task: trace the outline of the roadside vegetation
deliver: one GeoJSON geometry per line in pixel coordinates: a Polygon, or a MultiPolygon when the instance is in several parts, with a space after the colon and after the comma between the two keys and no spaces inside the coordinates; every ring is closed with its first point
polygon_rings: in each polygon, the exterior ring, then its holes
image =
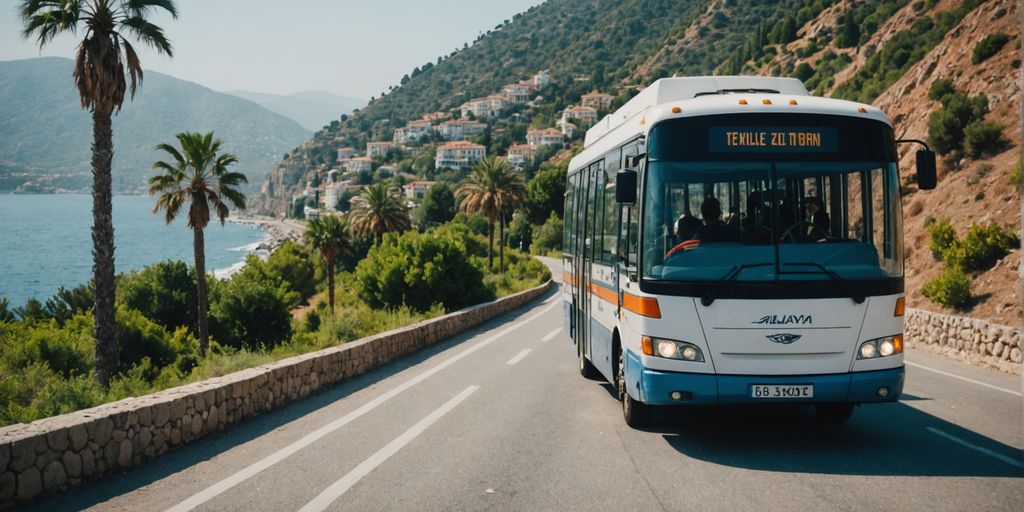
{"type": "Polygon", "coordinates": [[[970,289],[973,274],[979,273],[990,268],[1007,255],[1010,250],[1020,247],[1020,239],[1011,229],[1006,229],[996,224],[982,226],[973,224],[962,238],[957,237],[956,232],[948,220],[940,219],[929,225],[929,248],[935,258],[944,261],[946,267],[942,274],[924,285],[922,291],[924,295],[936,304],[961,310],[969,309],[972,296],[970,289]]]}

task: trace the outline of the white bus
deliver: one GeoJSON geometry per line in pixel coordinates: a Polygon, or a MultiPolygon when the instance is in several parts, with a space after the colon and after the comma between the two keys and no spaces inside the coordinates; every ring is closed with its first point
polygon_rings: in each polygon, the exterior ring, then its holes
{"type": "MultiPolygon", "coordinates": [[[[656,406],[795,402],[814,406],[821,419],[839,423],[849,418],[856,404],[897,401],[903,388],[904,259],[896,142],[887,115],[870,105],[811,96],[798,79],[762,77],[661,78],[586,132],[584,150],[570,161],[565,206],[563,299],[567,330],[577,349],[581,374],[589,378],[603,377],[617,386],[627,425],[647,425],[656,406]]],[[[935,187],[935,156],[926,147],[917,153],[918,187],[935,187]]]]}

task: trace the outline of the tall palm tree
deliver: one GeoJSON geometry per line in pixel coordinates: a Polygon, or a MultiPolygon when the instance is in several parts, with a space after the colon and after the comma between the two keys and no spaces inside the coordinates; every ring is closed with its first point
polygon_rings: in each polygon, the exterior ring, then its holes
{"type": "Polygon", "coordinates": [[[204,356],[208,343],[208,314],[205,265],[204,229],[211,220],[211,209],[223,225],[229,214],[229,204],[244,210],[247,198],[236,188],[248,182],[246,176],[238,172],[231,172],[227,169],[238,161],[234,155],[228,153],[218,154],[222,143],[221,139],[214,139],[212,131],[206,134],[184,132],[176,135],[181,150],[165,143],[156,147],[172,156],[173,162],[159,161],[153,164],[153,168],[163,172],[149,178],[149,194],[158,196],[153,210],[153,214],[163,209],[166,223],[170,224],[188,202],[187,227],[193,231],[195,264],[197,280],[197,333],[200,344],[200,354],[204,356]]]}
{"type": "Polygon", "coordinates": [[[384,233],[408,230],[412,227],[408,210],[400,198],[396,189],[389,187],[383,183],[377,183],[366,187],[363,191],[362,196],[364,200],[358,207],[352,209],[350,216],[351,227],[355,233],[361,236],[373,235],[377,243],[381,241],[384,233]]]}
{"type": "Polygon", "coordinates": [[[525,203],[527,196],[526,184],[522,174],[515,170],[505,161],[492,156],[476,164],[465,179],[457,187],[456,194],[461,209],[471,214],[476,213],[486,216],[489,222],[488,227],[489,244],[488,249],[488,268],[493,270],[494,223],[500,219],[500,237],[502,241],[500,245],[500,271],[504,271],[504,214],[521,206],[525,203]]]}
{"type": "Polygon", "coordinates": [[[41,49],[59,35],[84,31],[84,37],[78,47],[72,75],[80,95],[81,107],[91,111],[93,120],[92,166],[93,178],[93,228],[94,330],[97,380],[106,388],[119,363],[118,348],[115,331],[114,235],[112,221],[112,203],[111,167],[113,152],[111,116],[122,107],[126,91],[132,99],[143,78],[141,61],[126,35],[170,57],[173,50],[162,29],[146,19],[155,11],[164,10],[177,19],[177,11],[172,0],[21,0],[18,11],[23,25],[22,35],[26,38],[34,37],[41,49]]]}
{"type": "Polygon", "coordinates": [[[325,216],[310,221],[305,231],[304,236],[313,248],[319,252],[324,261],[328,277],[328,295],[330,309],[333,313],[335,301],[335,284],[336,262],[338,257],[353,255],[353,245],[347,224],[334,216],[325,216]]]}

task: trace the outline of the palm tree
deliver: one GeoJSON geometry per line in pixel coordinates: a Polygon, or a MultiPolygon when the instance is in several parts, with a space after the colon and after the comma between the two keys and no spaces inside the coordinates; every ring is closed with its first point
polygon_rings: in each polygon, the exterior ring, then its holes
{"type": "Polygon", "coordinates": [[[119,363],[115,329],[114,235],[112,221],[112,199],[111,168],[113,152],[111,116],[122,107],[126,91],[132,99],[143,78],[141,61],[125,35],[172,57],[172,47],[161,28],[149,22],[147,18],[155,11],[163,9],[176,19],[177,11],[172,0],[22,0],[18,10],[23,26],[22,36],[26,38],[34,37],[41,48],[63,33],[75,34],[82,28],[84,37],[77,49],[72,75],[79,93],[82,108],[91,110],[93,121],[92,167],[93,177],[93,227],[94,333],[97,380],[106,388],[119,363]],[[126,70],[130,83],[126,82],[126,70]]]}
{"type": "Polygon", "coordinates": [[[153,212],[164,211],[166,223],[170,224],[188,202],[187,227],[193,231],[195,264],[197,280],[197,333],[200,344],[200,355],[204,356],[208,343],[208,314],[205,264],[204,229],[209,223],[212,209],[223,225],[229,214],[228,202],[237,208],[245,209],[246,199],[237,187],[248,182],[243,173],[228,171],[228,167],[238,162],[234,155],[228,153],[218,154],[223,141],[213,138],[213,132],[205,134],[185,132],[176,135],[180,145],[180,150],[169,144],[159,144],[156,148],[169,154],[174,159],[172,163],[160,161],[153,164],[153,168],[164,172],[150,177],[149,195],[158,195],[153,212]]]}
{"type": "Polygon", "coordinates": [[[377,243],[382,240],[384,233],[407,230],[411,228],[411,222],[408,210],[398,195],[397,190],[382,183],[366,186],[361,197],[365,200],[357,207],[352,209],[350,216],[352,229],[357,235],[364,236],[373,235],[377,243]]]}
{"type": "Polygon", "coordinates": [[[343,256],[351,256],[353,252],[353,245],[347,224],[341,221],[337,216],[325,216],[310,221],[305,231],[304,236],[313,248],[320,252],[326,267],[328,278],[328,295],[330,309],[333,313],[335,301],[335,284],[336,262],[337,258],[343,256]]]}
{"type": "Polygon", "coordinates": [[[500,219],[500,237],[502,241],[500,245],[500,271],[504,271],[504,214],[524,205],[527,195],[526,184],[522,174],[511,168],[507,162],[492,156],[478,163],[471,169],[470,173],[459,185],[456,191],[456,196],[459,200],[460,208],[470,214],[477,213],[485,216],[489,219],[488,232],[489,239],[488,254],[488,268],[493,270],[494,223],[500,219]]]}

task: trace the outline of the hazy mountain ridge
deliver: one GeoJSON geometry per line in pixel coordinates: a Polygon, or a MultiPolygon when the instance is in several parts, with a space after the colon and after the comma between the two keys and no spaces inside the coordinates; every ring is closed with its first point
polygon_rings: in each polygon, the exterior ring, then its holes
{"type": "MultiPolygon", "coordinates": [[[[309,132],[294,121],[241,98],[213,91],[197,84],[147,70],[143,84],[133,101],[127,102],[113,120],[114,148],[113,172],[115,192],[135,192],[141,190],[153,162],[163,157],[153,148],[160,142],[173,142],[174,134],[183,131],[212,131],[225,141],[225,149],[239,156],[238,169],[248,175],[252,184],[258,185],[283,154],[308,138],[309,132]]],[[[33,181],[50,184],[29,190],[42,191],[64,188],[80,188],[73,184],[89,183],[92,128],[90,113],[82,109],[71,75],[72,60],[50,57],[0,62],[0,161],[6,162],[2,184],[8,192],[12,183],[33,181]],[[72,186],[52,184],[50,178],[55,175],[71,178],[72,186]],[[22,174],[20,179],[11,178],[12,174],[22,174]]]]}
{"type": "Polygon", "coordinates": [[[226,93],[252,101],[271,111],[285,116],[295,121],[310,131],[316,131],[338,118],[343,114],[350,114],[353,110],[361,108],[366,105],[366,101],[355,98],[341,96],[322,91],[306,91],[285,95],[272,94],[238,90],[225,92],[226,93]]]}

